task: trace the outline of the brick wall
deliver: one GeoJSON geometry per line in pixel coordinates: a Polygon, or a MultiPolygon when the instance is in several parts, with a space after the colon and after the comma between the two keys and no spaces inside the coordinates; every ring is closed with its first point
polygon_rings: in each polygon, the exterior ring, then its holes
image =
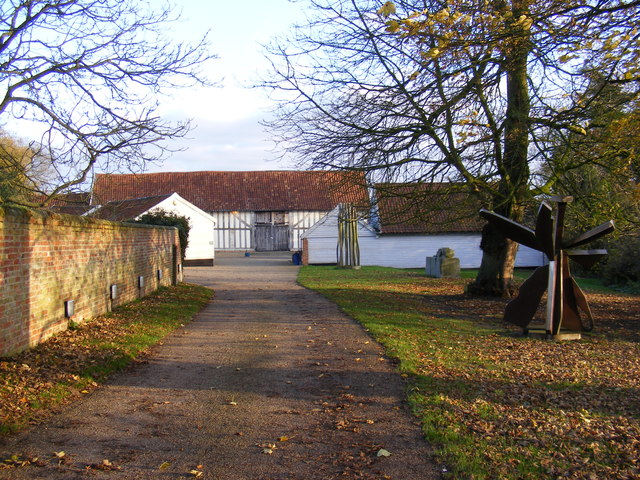
{"type": "Polygon", "coordinates": [[[78,323],[109,311],[116,306],[147,295],[162,285],[169,285],[181,279],[179,244],[177,229],[170,227],[153,227],[123,224],[67,215],[0,207],[0,355],[7,355],[37,344],[54,334],[67,328],[70,319],[65,317],[65,301],[74,300],[74,312],[70,320],[78,323]],[[111,285],[116,285],[117,294],[114,300],[110,298],[111,285]],[[138,276],[144,276],[144,287],[138,288],[138,276]]]}

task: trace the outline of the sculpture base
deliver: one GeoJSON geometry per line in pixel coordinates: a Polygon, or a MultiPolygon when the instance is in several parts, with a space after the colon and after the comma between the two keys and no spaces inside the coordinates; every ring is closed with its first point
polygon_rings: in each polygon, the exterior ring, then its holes
{"type": "Polygon", "coordinates": [[[562,332],[558,334],[554,335],[547,332],[543,329],[533,329],[523,329],[523,336],[539,339],[551,340],[556,341],[560,341],[581,340],[581,332],[562,332]]]}

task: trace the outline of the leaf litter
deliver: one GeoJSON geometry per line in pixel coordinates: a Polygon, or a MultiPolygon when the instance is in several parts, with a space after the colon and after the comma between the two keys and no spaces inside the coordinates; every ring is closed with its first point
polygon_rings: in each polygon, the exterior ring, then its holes
{"type": "MultiPolygon", "coordinates": [[[[134,358],[138,352],[124,342],[116,343],[141,329],[153,334],[161,328],[173,329],[180,323],[174,323],[169,327],[149,323],[148,318],[150,311],[188,304],[190,308],[182,307],[176,317],[194,313],[208,303],[212,290],[193,285],[181,284],[175,287],[166,288],[134,303],[126,305],[109,314],[101,316],[57,334],[40,345],[13,356],[0,358],[0,434],[8,434],[20,429],[27,423],[37,423],[48,416],[56,405],[89,393],[96,388],[105,376],[105,365],[123,366],[130,361],[144,362],[144,357],[134,358]]],[[[182,323],[189,318],[182,318],[182,323]]]]}
{"type": "MultiPolygon", "coordinates": [[[[425,408],[435,404],[444,410],[459,435],[474,439],[469,453],[481,457],[491,478],[533,478],[537,475],[572,478],[640,478],[640,351],[637,334],[640,330],[638,297],[628,297],[624,319],[607,315],[607,297],[596,295],[592,304],[599,326],[594,335],[584,335],[582,340],[571,342],[552,342],[512,337],[505,332],[473,334],[453,331],[446,339],[438,339],[437,335],[415,338],[414,357],[419,362],[415,371],[416,393],[425,408]],[[445,394],[436,400],[427,392],[435,386],[445,394]],[[518,473],[524,462],[531,473],[526,475],[518,473]],[[624,333],[614,331],[612,324],[624,328],[624,333]]],[[[454,309],[469,316],[484,316],[488,329],[496,327],[487,313],[502,310],[502,302],[466,298],[464,305],[459,304],[463,297],[459,295],[457,301],[447,298],[446,306],[425,296],[425,303],[432,316],[442,314],[459,318],[454,309]]],[[[510,326],[501,325],[507,331],[514,331],[510,326]]],[[[616,297],[614,303],[620,303],[623,297],[616,297]]]]}
{"type": "Polygon", "coordinates": [[[410,400],[422,422],[427,439],[440,447],[443,460],[450,465],[443,474],[448,478],[592,478],[625,479],[640,478],[640,300],[639,296],[611,293],[587,293],[596,321],[594,332],[583,336],[580,341],[554,342],[518,337],[519,329],[503,322],[502,317],[506,300],[471,297],[464,294],[465,279],[429,279],[415,272],[386,270],[380,273],[363,269],[357,273],[347,272],[338,280],[333,273],[306,285],[325,294],[362,323],[386,348],[410,383],[410,400]]]}

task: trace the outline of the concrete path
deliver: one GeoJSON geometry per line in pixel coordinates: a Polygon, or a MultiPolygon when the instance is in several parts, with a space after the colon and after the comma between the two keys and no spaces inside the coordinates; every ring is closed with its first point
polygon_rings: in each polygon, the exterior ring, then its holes
{"type": "Polygon", "coordinates": [[[47,423],[3,442],[2,455],[38,456],[40,465],[0,471],[0,478],[55,478],[172,479],[187,478],[244,480],[377,479],[415,480],[440,478],[416,421],[403,403],[403,382],[382,354],[381,348],[356,324],[339,311],[330,301],[295,284],[298,268],[291,264],[290,255],[254,255],[248,258],[241,255],[219,256],[214,267],[194,267],[185,269],[186,281],[215,288],[214,301],[191,323],[167,338],[146,361],[114,377],[109,383],[47,423]]]}

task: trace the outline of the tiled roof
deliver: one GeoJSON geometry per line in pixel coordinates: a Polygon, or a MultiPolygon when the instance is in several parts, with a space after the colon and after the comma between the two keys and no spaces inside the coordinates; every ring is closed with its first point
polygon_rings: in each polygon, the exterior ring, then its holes
{"type": "Polygon", "coordinates": [[[84,205],[80,204],[78,205],[58,205],[60,206],[53,205],[48,208],[57,213],[69,214],[74,215],[80,216],[92,208],[89,204],[84,205]]]}
{"type": "Polygon", "coordinates": [[[461,190],[455,184],[437,183],[428,184],[396,183],[380,183],[375,185],[375,190],[381,234],[441,233],[471,233],[480,232],[485,222],[481,218],[478,213],[482,205],[475,198],[461,190]]]}
{"type": "Polygon", "coordinates": [[[90,212],[89,216],[100,219],[120,222],[130,220],[148,211],[170,196],[171,194],[164,195],[109,202],[97,208],[97,210],[90,212]]]}
{"type": "Polygon", "coordinates": [[[66,205],[89,205],[90,192],[72,192],[68,193],[59,194],[52,198],[51,199],[49,204],[57,206],[66,205]]]}
{"type": "MultiPolygon", "coordinates": [[[[56,212],[75,215],[81,215],[90,209],[90,193],[86,192],[75,192],[60,194],[50,199],[48,206],[49,209],[56,212]]],[[[40,196],[34,200],[37,202],[42,202],[46,199],[44,196],[40,196]]]]}
{"type": "Polygon", "coordinates": [[[175,193],[207,212],[218,211],[293,211],[310,210],[329,211],[339,203],[348,202],[365,205],[369,202],[363,175],[349,172],[325,171],[201,171],[199,172],[174,172],[139,174],[98,174],[95,181],[93,203],[100,204],[111,201],[175,193]]]}

